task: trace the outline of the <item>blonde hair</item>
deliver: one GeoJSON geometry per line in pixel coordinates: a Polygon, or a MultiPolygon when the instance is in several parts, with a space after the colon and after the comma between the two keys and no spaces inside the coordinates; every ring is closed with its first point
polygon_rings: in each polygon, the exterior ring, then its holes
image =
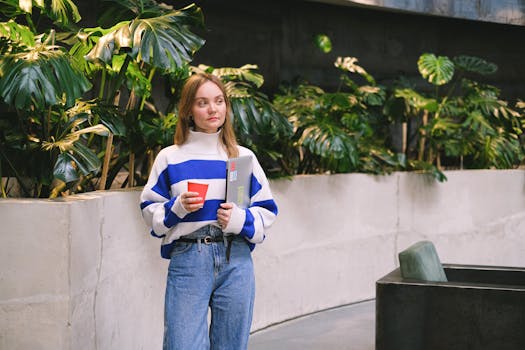
{"type": "Polygon", "coordinates": [[[217,76],[205,73],[196,73],[189,78],[185,83],[182,90],[178,108],[178,119],[174,139],[175,145],[182,145],[187,141],[192,123],[191,116],[197,90],[206,82],[210,81],[217,85],[223,94],[227,109],[225,120],[219,132],[219,138],[229,158],[237,157],[239,153],[236,138],[231,119],[231,102],[228,97],[223,83],[217,76]]]}

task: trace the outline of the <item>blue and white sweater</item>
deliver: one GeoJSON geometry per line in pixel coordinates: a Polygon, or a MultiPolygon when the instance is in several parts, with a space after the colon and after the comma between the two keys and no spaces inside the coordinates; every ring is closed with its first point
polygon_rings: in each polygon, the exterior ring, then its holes
{"type": "MultiPolygon", "coordinates": [[[[217,226],[217,211],[221,203],[225,202],[226,182],[226,162],[228,157],[219,140],[219,133],[211,134],[191,131],[186,144],[169,146],[160,151],[156,158],[147,183],[142,192],[140,205],[145,222],[151,229],[151,235],[162,239],[161,256],[168,259],[175,240],[209,224],[217,226]],[[190,213],[185,210],[180,201],[180,194],[187,191],[187,181],[195,181],[209,184],[204,207],[197,211],[190,213]]],[[[235,205],[227,227],[223,230],[225,234],[239,234],[249,242],[251,249],[265,239],[265,230],[271,226],[275,219],[278,211],[270,190],[268,181],[253,152],[239,145],[239,156],[248,155],[253,156],[253,169],[250,196],[250,207],[244,210],[235,205]]]]}

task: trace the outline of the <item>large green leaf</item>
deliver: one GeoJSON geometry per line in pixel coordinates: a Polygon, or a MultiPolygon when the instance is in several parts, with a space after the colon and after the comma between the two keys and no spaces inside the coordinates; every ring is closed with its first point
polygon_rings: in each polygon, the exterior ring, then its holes
{"type": "MultiPolygon", "coordinates": [[[[0,13],[6,18],[14,18],[20,15],[25,14],[26,11],[23,10],[20,5],[20,0],[0,0],[0,13]]],[[[31,1],[31,5],[32,7],[32,3],[31,1]]]]}
{"type": "Polygon", "coordinates": [[[54,177],[66,183],[70,183],[79,179],[79,175],[73,163],[74,159],[70,153],[64,152],[59,155],[56,162],[54,166],[53,173],[54,177]]]}
{"type": "Polygon", "coordinates": [[[418,67],[420,73],[426,80],[435,85],[443,85],[449,82],[452,78],[454,74],[454,64],[449,58],[445,56],[441,56],[437,57],[433,54],[426,53],[421,55],[417,63],[418,67]]]}
{"type": "MultiPolygon", "coordinates": [[[[81,18],[77,7],[72,0],[18,0],[18,8],[22,11],[31,14],[33,13],[33,7],[39,7],[40,11],[45,13],[52,19],[65,26],[79,22],[81,18]]],[[[0,3],[7,2],[11,5],[13,1],[1,1],[0,3]]]]}
{"type": "Polygon", "coordinates": [[[456,56],[453,60],[456,67],[463,70],[480,74],[485,75],[492,74],[496,72],[498,68],[496,64],[489,62],[477,57],[464,55],[456,56]]]}
{"type": "Polygon", "coordinates": [[[80,142],[76,142],[70,150],[60,153],[55,164],[53,171],[53,175],[58,179],[66,183],[70,183],[79,179],[79,172],[85,175],[98,172],[101,166],[101,162],[95,153],[89,148],[80,142]]]}
{"type": "MultiPolygon", "coordinates": [[[[195,71],[205,71],[217,76],[226,82],[247,82],[252,84],[254,88],[260,88],[264,82],[264,77],[255,71],[258,69],[258,65],[248,64],[244,65],[238,68],[227,67],[215,68],[201,64],[196,69],[194,68],[195,71]]],[[[230,84],[229,96],[238,97],[245,97],[246,94],[249,94],[246,89],[234,84],[230,84]]]]}
{"type": "Polygon", "coordinates": [[[72,22],[76,23],[80,21],[81,19],[78,9],[74,2],[70,0],[51,0],[50,3],[48,2],[46,7],[50,14],[50,16],[66,26],[72,22]]]}
{"type": "Polygon", "coordinates": [[[100,25],[105,26],[112,26],[119,22],[133,18],[147,18],[156,17],[164,14],[173,11],[173,7],[164,3],[159,3],[153,0],[102,0],[100,3],[101,7],[99,13],[101,14],[97,20],[100,25]]]}
{"type": "Polygon", "coordinates": [[[93,151],[88,147],[81,142],[76,142],[73,147],[73,151],[72,155],[77,165],[79,170],[85,175],[91,173],[95,173],[99,171],[101,166],[101,161],[93,151]]]}
{"type": "Polygon", "coordinates": [[[84,92],[88,91],[91,85],[85,76],[75,69],[64,52],[50,47],[37,47],[28,52],[9,56],[1,63],[0,70],[5,73],[0,81],[0,95],[8,104],[20,109],[28,109],[32,106],[41,109],[61,103],[65,97],[65,106],[72,106],[77,98],[81,97],[84,92]]]}
{"type": "Polygon", "coordinates": [[[423,96],[417,92],[411,89],[397,89],[393,92],[395,97],[404,99],[406,104],[417,111],[424,110],[431,112],[436,112],[439,106],[436,100],[431,98],[427,98],[423,96]]]}
{"type": "Polygon", "coordinates": [[[353,138],[341,129],[332,125],[324,123],[321,123],[305,128],[298,143],[308,148],[311,152],[324,158],[340,159],[345,158],[349,158],[353,160],[354,166],[357,162],[356,149],[353,138]]]}
{"type": "Polygon", "coordinates": [[[21,25],[17,23],[12,20],[6,22],[0,23],[0,38],[4,38],[10,42],[11,50],[14,45],[18,46],[27,47],[34,46],[35,42],[35,38],[33,33],[27,26],[21,25]]]}
{"type": "Polygon", "coordinates": [[[129,23],[125,22],[117,25],[113,31],[101,37],[96,45],[85,58],[92,61],[100,60],[109,65],[116,49],[131,46],[131,55],[138,60],[166,70],[172,70],[191,61],[194,53],[204,44],[204,40],[190,31],[188,27],[202,25],[203,21],[201,10],[193,4],[179,11],[174,11],[158,17],[148,18],[137,18],[129,23]]]}

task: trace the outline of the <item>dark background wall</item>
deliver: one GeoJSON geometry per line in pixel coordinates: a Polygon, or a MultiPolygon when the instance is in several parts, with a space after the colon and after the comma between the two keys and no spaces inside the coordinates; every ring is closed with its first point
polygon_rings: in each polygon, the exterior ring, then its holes
{"type": "MultiPolygon", "coordinates": [[[[193,64],[203,63],[217,67],[226,66],[237,67],[247,63],[257,64],[265,78],[264,90],[268,93],[274,93],[282,81],[289,81],[299,76],[327,89],[335,88],[338,83],[339,72],[332,64],[338,56],[353,56],[358,58],[361,65],[381,83],[387,83],[401,75],[418,79],[417,60],[424,51],[451,57],[462,54],[477,56],[497,64],[499,69],[497,73],[483,80],[500,88],[504,97],[511,100],[519,97],[525,100],[525,26],[508,25],[474,21],[334,5],[295,0],[261,0],[253,1],[231,0],[205,0],[194,2],[202,8],[205,18],[206,30],[200,33],[207,41],[204,47],[196,54],[193,64]],[[321,32],[332,38],[333,52],[324,55],[315,47],[313,37],[321,32]]],[[[165,1],[178,9],[192,1],[165,1]]],[[[80,5],[81,15],[86,13],[83,7],[89,7],[88,3],[80,5]]]]}

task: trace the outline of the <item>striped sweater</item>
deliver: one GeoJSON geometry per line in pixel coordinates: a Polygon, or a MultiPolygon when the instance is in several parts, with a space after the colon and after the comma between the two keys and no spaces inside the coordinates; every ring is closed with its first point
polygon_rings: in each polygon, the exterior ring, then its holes
{"type": "MultiPolygon", "coordinates": [[[[175,240],[209,224],[217,226],[217,212],[221,203],[225,202],[226,182],[226,162],[228,157],[219,140],[219,133],[210,134],[191,131],[186,144],[166,147],[157,155],[147,182],[142,192],[140,205],[144,220],[151,229],[151,235],[162,239],[161,256],[168,260],[175,240]],[[185,210],[180,201],[180,194],[187,191],[187,181],[193,181],[209,184],[204,207],[195,212],[190,213],[185,210]]],[[[223,230],[225,234],[238,234],[245,238],[253,249],[256,243],[262,242],[265,237],[265,230],[269,228],[275,220],[278,210],[271,193],[267,179],[253,152],[239,145],[239,156],[248,155],[253,156],[253,168],[251,184],[249,208],[243,209],[234,205],[229,223],[223,230]]]]}

